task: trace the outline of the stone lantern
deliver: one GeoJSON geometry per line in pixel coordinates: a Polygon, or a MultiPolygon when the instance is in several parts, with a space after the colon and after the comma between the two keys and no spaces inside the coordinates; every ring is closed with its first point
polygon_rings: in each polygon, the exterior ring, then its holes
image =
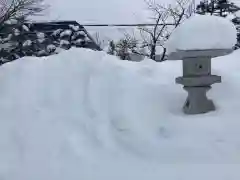
{"type": "Polygon", "coordinates": [[[188,94],[188,96],[183,108],[184,113],[189,114],[197,114],[206,113],[215,110],[215,106],[212,100],[207,99],[207,93],[213,84],[221,82],[221,77],[216,75],[212,75],[211,70],[211,59],[217,57],[227,55],[231,53],[233,48],[237,41],[237,33],[236,28],[232,22],[225,18],[207,15],[194,15],[185,21],[173,31],[166,44],[167,54],[169,60],[183,60],[183,76],[176,78],[176,83],[183,85],[188,94]]]}
{"type": "Polygon", "coordinates": [[[207,91],[211,89],[211,85],[215,83],[221,83],[221,77],[216,75],[211,75],[211,59],[215,57],[226,55],[231,53],[233,49],[210,49],[208,50],[178,50],[175,52],[170,54],[168,58],[170,60],[177,60],[181,59],[183,62],[183,76],[176,78],[176,83],[183,85],[185,90],[188,92],[188,96],[183,108],[184,113],[189,114],[197,114],[206,113],[215,110],[215,107],[213,101],[207,98],[207,91]]]}

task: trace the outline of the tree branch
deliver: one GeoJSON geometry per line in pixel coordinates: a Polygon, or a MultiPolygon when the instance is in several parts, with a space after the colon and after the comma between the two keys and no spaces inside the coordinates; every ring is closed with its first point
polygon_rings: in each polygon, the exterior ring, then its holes
{"type": "Polygon", "coordinates": [[[47,6],[42,4],[43,0],[11,0],[7,1],[10,2],[9,4],[5,3],[3,9],[7,9],[3,13],[0,18],[0,22],[1,24],[8,20],[15,19],[17,19],[16,20],[25,18],[29,16],[40,15],[40,11],[41,12],[48,7],[47,6]]]}

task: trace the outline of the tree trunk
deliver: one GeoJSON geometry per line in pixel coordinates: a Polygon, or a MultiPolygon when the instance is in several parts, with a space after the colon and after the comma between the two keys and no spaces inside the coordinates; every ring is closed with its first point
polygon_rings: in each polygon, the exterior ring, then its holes
{"type": "Polygon", "coordinates": [[[211,3],[211,15],[213,15],[214,11],[214,2],[215,4],[214,0],[212,0],[211,3]]]}
{"type": "Polygon", "coordinates": [[[166,48],[163,48],[163,54],[162,52],[161,62],[165,60],[165,58],[167,50],[166,48]]]}
{"type": "Polygon", "coordinates": [[[156,43],[154,42],[151,46],[150,59],[155,60],[156,52],[156,43]]]}

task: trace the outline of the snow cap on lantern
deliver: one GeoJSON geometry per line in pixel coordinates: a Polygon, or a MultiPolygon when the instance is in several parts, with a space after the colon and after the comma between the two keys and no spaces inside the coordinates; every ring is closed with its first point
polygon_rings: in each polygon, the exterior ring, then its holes
{"type": "Polygon", "coordinates": [[[222,49],[230,49],[236,44],[237,40],[237,32],[236,28],[232,22],[227,19],[221,17],[206,15],[195,15],[182,23],[179,27],[175,29],[173,33],[170,37],[166,45],[168,54],[174,52],[178,50],[189,50],[222,49]]]}
{"type": "Polygon", "coordinates": [[[221,17],[197,15],[187,20],[175,30],[167,43],[167,51],[169,60],[183,60],[183,76],[176,78],[176,83],[184,85],[184,89],[188,92],[188,97],[184,105],[183,110],[186,114],[197,114],[204,113],[215,110],[215,106],[212,100],[208,100],[206,93],[210,89],[212,84],[221,82],[221,76],[211,75],[211,58],[226,55],[233,51],[233,47],[236,43],[237,39],[237,32],[235,26],[228,20],[221,17]]]}

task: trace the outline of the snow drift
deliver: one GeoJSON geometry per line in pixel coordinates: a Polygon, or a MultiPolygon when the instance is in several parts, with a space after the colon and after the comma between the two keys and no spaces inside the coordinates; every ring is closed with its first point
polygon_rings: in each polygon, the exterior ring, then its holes
{"type": "Polygon", "coordinates": [[[182,88],[174,83],[174,79],[181,74],[181,62],[169,62],[159,63],[149,60],[145,60],[141,63],[121,61],[102,52],[95,52],[83,49],[72,49],[58,55],[42,58],[25,58],[0,67],[0,115],[0,179],[9,180],[98,180],[102,179],[109,180],[135,179],[142,180],[174,180],[181,179],[188,180],[239,179],[240,147],[239,94],[240,90],[239,75],[240,64],[238,59],[240,51],[237,51],[229,56],[222,58],[215,59],[213,65],[214,73],[223,76],[223,83],[215,86],[208,95],[214,100],[218,107],[216,112],[195,116],[186,116],[180,111],[187,94],[182,88]]]}

